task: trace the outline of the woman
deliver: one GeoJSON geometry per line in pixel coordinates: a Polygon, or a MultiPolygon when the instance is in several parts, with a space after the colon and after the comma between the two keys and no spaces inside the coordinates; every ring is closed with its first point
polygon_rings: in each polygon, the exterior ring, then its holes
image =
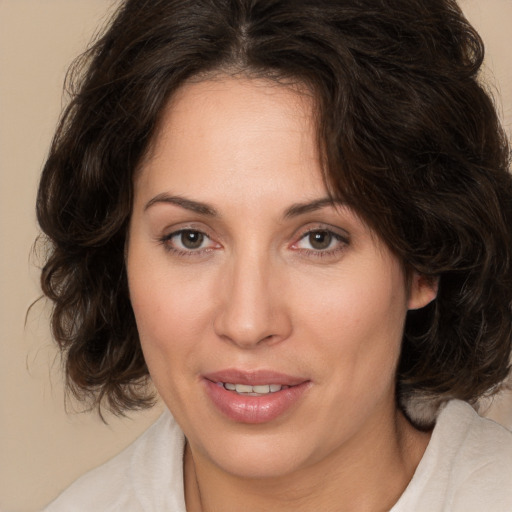
{"type": "Polygon", "coordinates": [[[152,405],[149,378],[170,410],[123,454],[80,479],[46,510],[297,511],[507,511],[512,509],[512,438],[506,430],[478,417],[469,404],[495,391],[509,373],[512,193],[508,147],[489,97],[475,79],[483,57],[482,42],[453,1],[201,0],[144,2],[129,0],[121,6],[106,33],[85,56],[89,65],[59,128],[43,172],[38,199],[38,219],[51,244],[42,277],[43,292],[54,301],[53,332],[64,353],[69,387],[76,395],[117,412],[152,405]]]}

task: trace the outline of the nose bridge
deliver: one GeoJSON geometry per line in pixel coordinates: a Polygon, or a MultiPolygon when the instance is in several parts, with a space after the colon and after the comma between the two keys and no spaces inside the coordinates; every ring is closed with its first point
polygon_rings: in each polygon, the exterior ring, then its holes
{"type": "Polygon", "coordinates": [[[244,348],[250,348],[264,341],[268,342],[275,341],[284,337],[288,329],[285,311],[279,305],[276,286],[278,286],[276,262],[272,260],[268,252],[254,248],[233,255],[229,262],[229,266],[222,282],[221,303],[215,319],[215,327],[217,334],[244,348]]]}

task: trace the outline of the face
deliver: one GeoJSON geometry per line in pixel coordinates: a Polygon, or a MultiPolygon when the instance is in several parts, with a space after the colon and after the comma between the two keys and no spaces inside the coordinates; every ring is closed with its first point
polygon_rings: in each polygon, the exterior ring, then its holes
{"type": "Polygon", "coordinates": [[[416,276],[406,282],[401,264],[359,217],[344,205],[330,203],[322,178],[312,120],[312,102],[306,93],[261,80],[229,78],[185,84],[168,105],[151,151],[137,174],[127,256],[130,293],[146,361],[156,388],[184,431],[193,453],[232,474],[255,477],[284,475],[364,443],[395,414],[395,374],[406,311],[428,302],[432,295],[416,276]]]}

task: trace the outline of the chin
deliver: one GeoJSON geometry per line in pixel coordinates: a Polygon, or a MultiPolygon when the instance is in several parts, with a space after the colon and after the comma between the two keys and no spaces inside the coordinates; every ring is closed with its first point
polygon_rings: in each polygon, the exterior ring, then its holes
{"type": "Polygon", "coordinates": [[[297,438],[283,437],[276,434],[265,436],[255,436],[251,434],[235,436],[232,443],[226,442],[227,436],[222,443],[217,443],[215,447],[210,450],[206,449],[207,455],[214,464],[227,473],[240,478],[253,479],[277,478],[283,477],[300,469],[308,463],[307,449],[305,441],[297,438]]]}

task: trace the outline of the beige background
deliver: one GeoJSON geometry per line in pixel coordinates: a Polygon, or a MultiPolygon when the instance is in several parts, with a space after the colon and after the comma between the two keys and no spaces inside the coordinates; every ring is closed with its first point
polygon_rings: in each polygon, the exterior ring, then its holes
{"type": "MultiPolygon", "coordinates": [[[[37,234],[34,212],[34,202],[38,177],[62,103],[62,84],[68,64],[85,46],[97,27],[112,10],[116,0],[0,0],[0,329],[2,350],[0,360],[0,509],[7,512],[36,511],[83,472],[114,455],[150,424],[159,413],[159,408],[144,414],[133,415],[128,419],[109,418],[107,427],[93,414],[66,414],[58,362],[47,328],[47,312],[42,304],[37,305],[24,325],[26,308],[38,297],[38,274],[30,254],[32,243],[37,234]]],[[[488,47],[487,74],[496,78],[496,87],[503,102],[503,113],[509,136],[512,132],[512,61],[509,50],[512,46],[512,0],[463,0],[462,6],[481,33],[488,47]]],[[[512,401],[510,395],[490,410],[492,416],[512,428],[512,401]]]]}

